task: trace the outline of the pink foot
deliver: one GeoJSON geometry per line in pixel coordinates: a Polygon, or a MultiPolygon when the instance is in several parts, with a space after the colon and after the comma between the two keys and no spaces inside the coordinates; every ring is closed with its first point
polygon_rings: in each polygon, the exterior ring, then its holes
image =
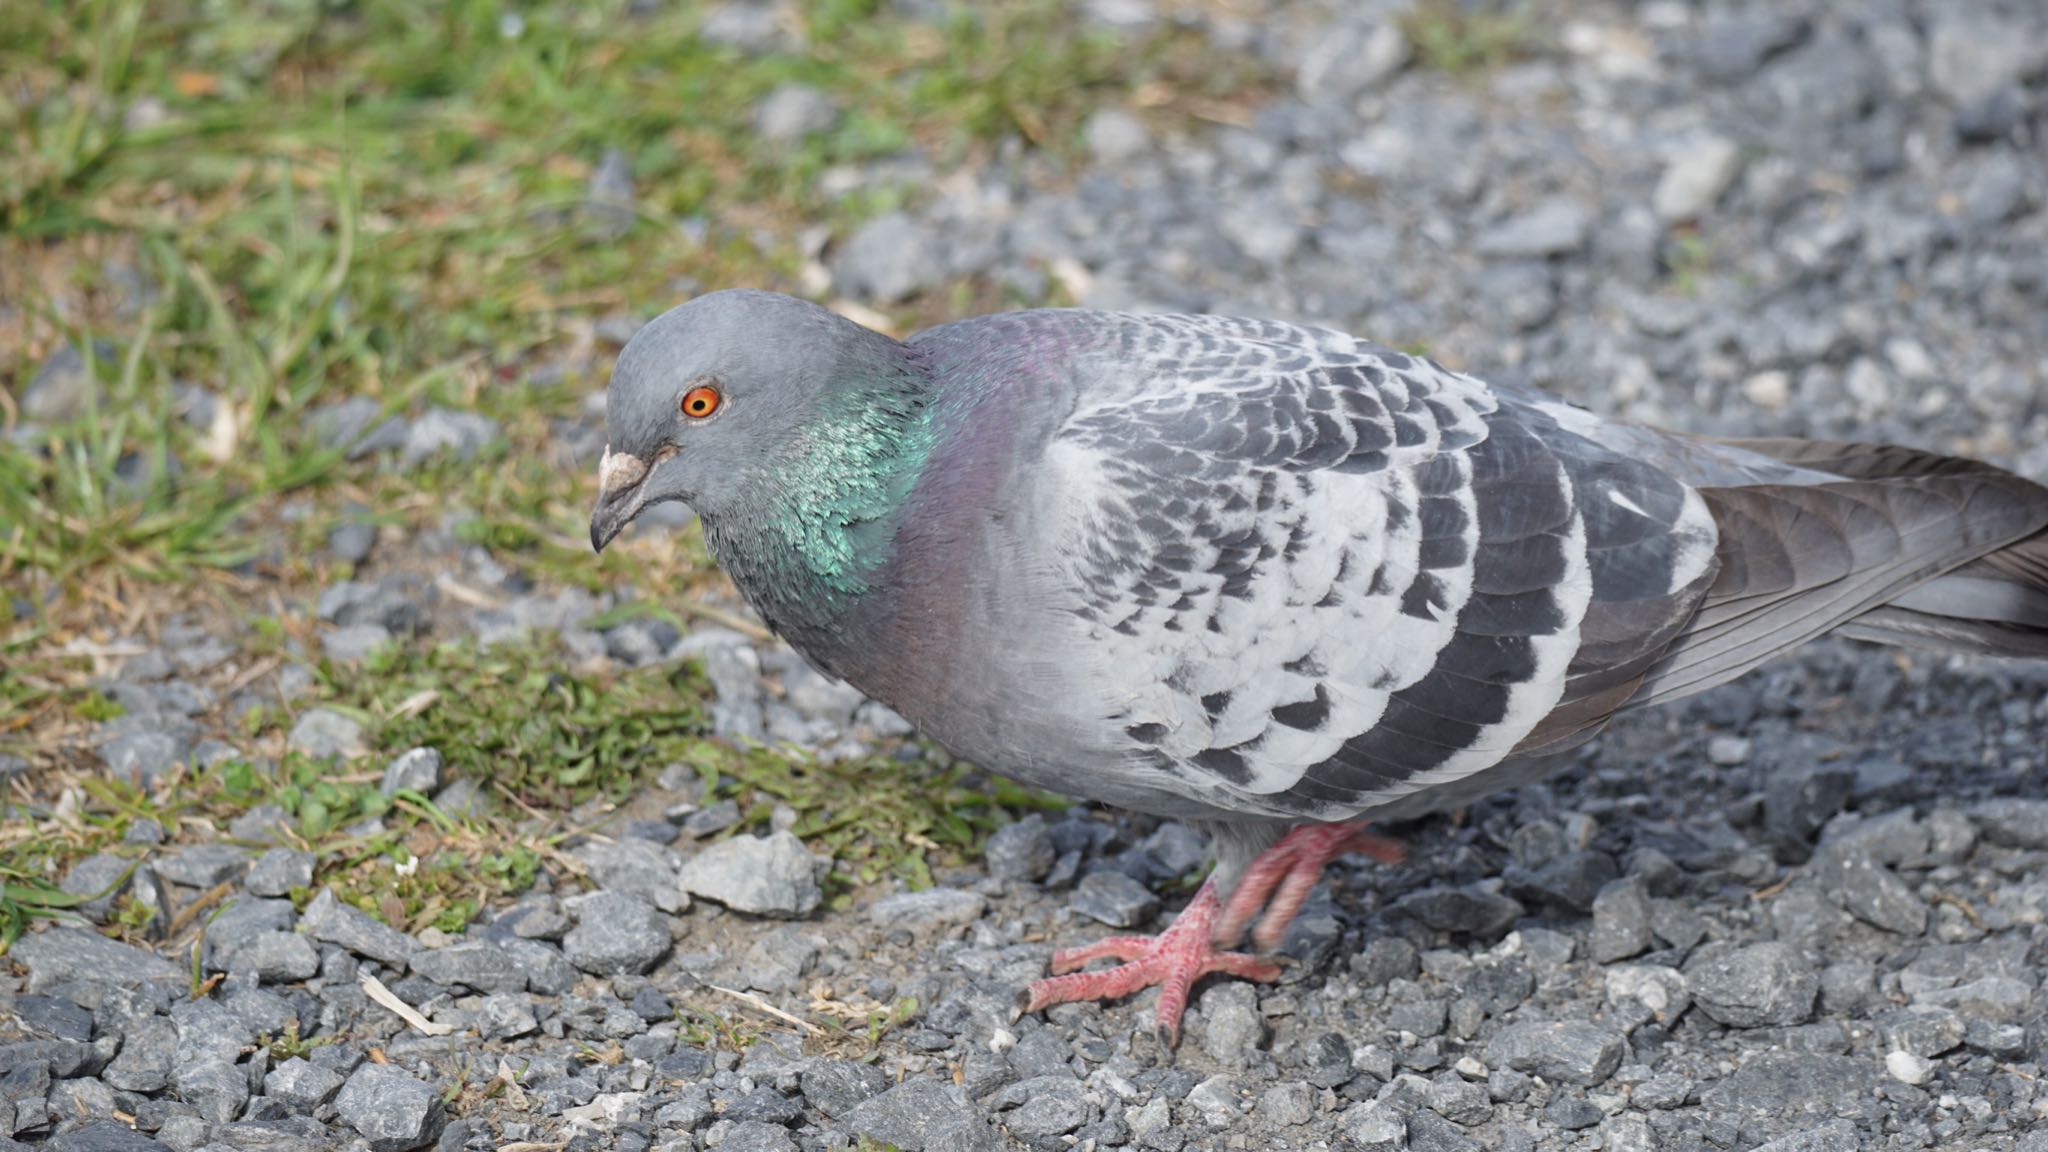
{"type": "Polygon", "coordinates": [[[1235,945],[1253,919],[1265,910],[1252,937],[1256,951],[1264,953],[1274,949],[1333,858],[1355,851],[1386,863],[1398,863],[1405,857],[1405,846],[1398,841],[1372,833],[1364,823],[1310,824],[1294,828],[1249,864],[1214,926],[1214,941],[1220,946],[1235,945]]]}
{"type": "Polygon", "coordinates": [[[1208,881],[1166,931],[1156,937],[1122,936],[1055,952],[1049,965],[1052,976],[1032,983],[1021,1011],[1030,1012],[1071,1001],[1115,999],[1154,985],[1162,988],[1155,1015],[1162,1045],[1173,1047],[1193,982],[1215,971],[1265,983],[1278,979],[1281,966],[1258,956],[1224,950],[1241,938],[1248,924],[1264,910],[1253,938],[1258,952],[1269,952],[1279,941],[1332,858],[1355,850],[1391,864],[1403,858],[1406,849],[1398,842],[1372,833],[1362,824],[1308,824],[1294,829],[1251,862],[1225,905],[1208,881]],[[1117,968],[1080,972],[1083,965],[1105,956],[1123,961],[1117,968]]]}
{"type": "Polygon", "coordinates": [[[1245,954],[1218,950],[1212,942],[1214,920],[1221,906],[1212,884],[1206,883],[1168,929],[1156,937],[1138,936],[1111,937],[1086,946],[1055,951],[1049,966],[1053,976],[1033,982],[1022,1010],[1031,1013],[1062,1002],[1116,999],[1157,984],[1161,989],[1155,1015],[1161,1045],[1170,1048],[1177,1042],[1180,1022],[1194,981],[1217,971],[1254,981],[1271,982],[1280,976],[1278,964],[1245,954]],[[1088,962],[1105,956],[1124,961],[1118,967],[1097,971],[1076,971],[1088,962]]]}

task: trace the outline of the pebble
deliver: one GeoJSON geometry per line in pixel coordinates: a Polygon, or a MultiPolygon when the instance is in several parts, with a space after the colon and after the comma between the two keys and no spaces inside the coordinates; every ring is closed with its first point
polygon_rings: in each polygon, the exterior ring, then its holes
{"type": "Polygon", "coordinates": [[[856,1104],[844,1117],[845,1127],[854,1134],[881,1144],[894,1144],[904,1152],[995,1152],[1000,1146],[992,1130],[973,1108],[945,1086],[930,1080],[912,1078],[856,1104]]]}
{"type": "Polygon", "coordinates": [[[1827,853],[1819,870],[1820,881],[1826,894],[1844,909],[1869,924],[1896,934],[1912,937],[1925,933],[1929,914],[1927,906],[1907,883],[1868,855],[1844,850],[1827,853]]]}
{"type": "Polygon", "coordinates": [[[1793,1025],[1805,1022],[1811,1015],[1819,989],[1818,975],[1793,949],[1782,943],[1773,941],[1714,951],[1702,950],[1683,969],[1696,1006],[1720,1024],[1740,1028],[1793,1025]]]}
{"type": "Polygon", "coordinates": [[[158,875],[173,883],[203,890],[212,888],[242,875],[249,865],[247,853],[241,848],[228,844],[213,843],[195,845],[159,857],[154,866],[158,875]]]}
{"type": "Polygon", "coordinates": [[[359,565],[367,560],[374,548],[377,538],[377,528],[375,524],[360,520],[351,520],[340,524],[330,531],[327,541],[328,551],[338,560],[346,564],[359,565]]]}
{"type": "Polygon", "coordinates": [[[1742,149],[1733,141],[1720,136],[1709,136],[1693,144],[1666,166],[1653,193],[1653,209],[1659,218],[1670,224],[1696,220],[1710,212],[1739,173],[1742,149]]]}
{"type": "Polygon", "coordinates": [[[689,908],[689,896],[682,886],[679,863],[674,853],[662,845],[649,840],[630,837],[614,841],[593,841],[578,849],[574,855],[586,865],[590,879],[601,888],[637,896],[665,912],[679,914],[689,908]]]}
{"type": "Polygon", "coordinates": [[[791,83],[778,86],[761,100],[755,111],[755,131],[763,141],[781,144],[797,143],[808,137],[831,131],[838,124],[840,113],[831,98],[817,88],[808,85],[791,83]]]}
{"type": "Polygon", "coordinates": [[[258,857],[244,878],[244,887],[252,894],[261,897],[285,897],[294,889],[310,887],[315,874],[316,858],[310,853],[288,848],[270,848],[258,857]]]}
{"type": "Polygon", "coordinates": [[[1555,1082],[1591,1087],[1604,1083],[1618,1067],[1627,1045],[1620,1034],[1593,1024],[1574,1022],[1535,1022],[1510,1025],[1496,1034],[1486,1047],[1486,1060],[1490,1066],[1505,1067],[1555,1082]]]}
{"type": "Polygon", "coordinates": [[[331,888],[323,887],[308,904],[300,918],[300,927],[311,939],[336,944],[354,953],[396,966],[403,966],[420,947],[415,939],[386,925],[354,907],[341,903],[331,888]]]}
{"type": "Polygon", "coordinates": [[[314,1064],[303,1058],[294,1057],[281,1062],[264,1076],[264,1092],[267,1097],[278,1100],[290,1108],[309,1113],[328,1103],[342,1089],[344,1077],[331,1069],[314,1064]]]}
{"type": "Polygon", "coordinates": [[[849,238],[833,262],[834,286],[844,294],[885,304],[896,304],[918,293],[939,286],[946,276],[946,263],[934,243],[929,228],[901,212],[891,212],[866,223],[849,238]]]}
{"type": "Polygon", "coordinates": [[[388,797],[407,789],[427,797],[433,794],[442,786],[443,757],[438,750],[428,747],[415,747],[395,757],[386,765],[380,787],[381,794],[388,797]]]}
{"type": "Polygon", "coordinates": [[[1660,1023],[1670,1024],[1676,1021],[1692,1003],[1691,993],[1684,974],[1677,969],[1659,965],[1630,965],[1608,968],[1605,973],[1605,985],[1609,1000],[1633,999],[1649,1009],[1660,1023]]]}
{"type": "Polygon", "coordinates": [[[742,913],[773,917],[799,917],[814,911],[823,897],[816,878],[817,864],[800,839],[784,829],[763,837],[741,835],[707,845],[683,864],[677,881],[683,890],[694,896],[710,899],[742,913]]]}
{"type": "Polygon", "coordinates": [[[868,911],[870,921],[883,930],[903,929],[922,940],[932,940],[955,935],[984,916],[988,905],[987,899],[977,893],[956,889],[939,888],[920,892],[897,893],[875,902],[868,911]]]}
{"type": "Polygon", "coordinates": [[[1239,982],[1216,983],[1203,991],[1198,1001],[1203,1021],[1201,1040],[1202,1051],[1224,1068],[1242,1069],[1248,1066],[1267,1037],[1266,1022],[1259,1012],[1257,993],[1251,985],[1239,982]]]}
{"type": "Polygon", "coordinates": [[[1395,907],[1431,928],[1489,938],[1500,935],[1524,915],[1526,910],[1520,902],[1502,893],[1484,887],[1469,886],[1461,888],[1432,888],[1403,897],[1395,907]]]}
{"type": "MultiPolygon", "coordinates": [[[[501,431],[497,422],[479,413],[431,407],[407,427],[404,441],[400,448],[400,466],[407,469],[416,468],[434,458],[444,456],[463,461],[474,459],[483,449],[501,438],[501,431]]],[[[620,153],[607,153],[607,161],[620,153]]]]}
{"type": "Polygon", "coordinates": [[[440,985],[468,988],[481,993],[525,991],[527,984],[525,973],[513,957],[498,944],[488,940],[461,940],[444,947],[419,951],[410,956],[410,968],[414,974],[440,985]]]}
{"type": "Polygon", "coordinates": [[[1269,1087],[1261,1095],[1255,1108],[1255,1115],[1266,1124],[1281,1127],[1296,1127],[1310,1123],[1316,1115],[1316,1094],[1309,1084],[1297,1081],[1286,1081],[1269,1087]]]}
{"type": "Polygon", "coordinates": [[[350,759],[360,755],[365,751],[363,724],[349,716],[326,708],[312,708],[301,714],[287,736],[287,746],[315,760],[350,759]]]}
{"type": "Polygon", "coordinates": [[[1483,256],[1499,258],[1541,258],[1565,255],[1577,251],[1585,244],[1593,223],[1592,215],[1577,200],[1554,198],[1541,202],[1524,212],[1485,229],[1473,242],[1473,249],[1483,256]]]}
{"type": "Polygon", "coordinates": [[[1018,821],[1002,826],[989,836],[984,848],[984,863],[991,875],[1010,881],[1037,882],[1050,871],[1058,856],[1042,815],[1034,813],[1018,821]]]}
{"type": "Polygon", "coordinates": [[[1895,1050],[1888,1053],[1885,1058],[1885,1066],[1888,1074],[1894,1079],[1909,1085],[1924,1085],[1934,1078],[1935,1066],[1931,1061],[1910,1052],[1895,1050]]]}
{"type": "Polygon", "coordinates": [[[670,951],[671,933],[665,919],[653,906],[638,897],[618,892],[595,892],[570,901],[570,909],[578,924],[563,937],[561,954],[576,968],[596,975],[637,974],[646,972],[670,951]]]}
{"type": "Polygon", "coordinates": [[[410,1152],[436,1140],[447,1123],[445,1106],[438,1090],[399,1067],[366,1062],[351,1074],[334,1099],[335,1114],[366,1140],[371,1152],[410,1152]]]}
{"type": "Polygon", "coordinates": [[[83,981],[110,982],[120,985],[132,985],[147,981],[180,979],[180,968],[151,953],[80,928],[54,927],[42,932],[23,934],[9,951],[7,959],[28,969],[30,991],[38,991],[54,985],[83,981]]]}
{"type": "Polygon", "coordinates": [[[1653,942],[1650,901],[1646,886],[1640,877],[1629,877],[1606,884],[1595,898],[1592,907],[1593,924],[1588,947],[1595,962],[1606,964],[1635,956],[1649,949],[1653,942]]]}
{"type": "Polygon", "coordinates": [[[1133,928],[1147,924],[1158,912],[1160,904],[1156,896],[1142,884],[1119,870],[1101,870],[1084,875],[1074,891],[1069,904],[1075,912],[1112,927],[1133,928]]]}

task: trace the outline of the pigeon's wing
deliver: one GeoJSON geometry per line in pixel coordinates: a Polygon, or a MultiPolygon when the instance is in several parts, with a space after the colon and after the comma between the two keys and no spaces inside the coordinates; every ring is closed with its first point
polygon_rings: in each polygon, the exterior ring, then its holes
{"type": "Polygon", "coordinates": [[[1786,441],[1713,443],[1601,419],[1557,401],[1484,383],[1337,333],[1203,317],[1130,319],[1098,387],[1085,388],[1045,453],[1070,508],[1053,542],[1108,688],[1103,717],[1136,765],[1225,810],[1328,819],[1417,808],[1420,797],[1482,792],[1480,773],[1572,747],[1622,710],[1698,692],[1832,628],[1896,642],[1944,641],[1976,650],[2048,652],[2047,490],[1990,466],[1896,448],[1786,441]]]}
{"type": "Polygon", "coordinates": [[[1057,521],[1064,576],[1113,694],[1103,709],[1134,761],[1229,810],[1336,819],[1484,769],[1510,755],[1561,702],[1614,690],[1602,669],[1574,668],[1583,651],[1619,666],[1629,692],[1687,620],[1712,577],[1715,532],[1705,501],[1664,472],[1561,430],[1542,408],[1416,358],[1332,332],[1203,317],[1132,319],[1103,382],[1085,391],[1045,454],[1071,514],[1057,521]]]}

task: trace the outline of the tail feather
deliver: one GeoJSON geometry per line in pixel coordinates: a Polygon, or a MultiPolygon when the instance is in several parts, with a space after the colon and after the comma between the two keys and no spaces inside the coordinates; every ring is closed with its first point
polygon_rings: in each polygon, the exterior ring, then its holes
{"type": "MultiPolygon", "coordinates": [[[[2048,530],[2040,530],[1989,551],[1886,600],[1835,627],[1838,634],[1883,643],[1944,651],[2048,659],[2048,530]]],[[[1783,439],[1735,441],[1731,445],[1803,469],[1845,479],[1883,483],[1985,481],[2013,496],[2022,492],[2030,505],[2048,504],[2048,490],[1987,463],[1896,446],[1783,439]]]]}
{"type": "Polygon", "coordinates": [[[1887,604],[1859,616],[1837,629],[1843,635],[1878,642],[1943,651],[2027,658],[2048,658],[2048,531],[2000,549],[1911,590],[1887,604]]]}

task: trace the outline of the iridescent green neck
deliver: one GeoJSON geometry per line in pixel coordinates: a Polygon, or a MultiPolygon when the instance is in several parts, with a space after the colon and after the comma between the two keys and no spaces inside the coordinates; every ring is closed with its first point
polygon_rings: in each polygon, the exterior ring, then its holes
{"type": "Polygon", "coordinates": [[[853,391],[814,423],[799,450],[783,464],[761,526],[778,541],[817,590],[839,597],[856,596],[868,589],[868,575],[886,558],[894,517],[920,476],[933,444],[931,409],[918,397],[897,393],[853,391]]]}

